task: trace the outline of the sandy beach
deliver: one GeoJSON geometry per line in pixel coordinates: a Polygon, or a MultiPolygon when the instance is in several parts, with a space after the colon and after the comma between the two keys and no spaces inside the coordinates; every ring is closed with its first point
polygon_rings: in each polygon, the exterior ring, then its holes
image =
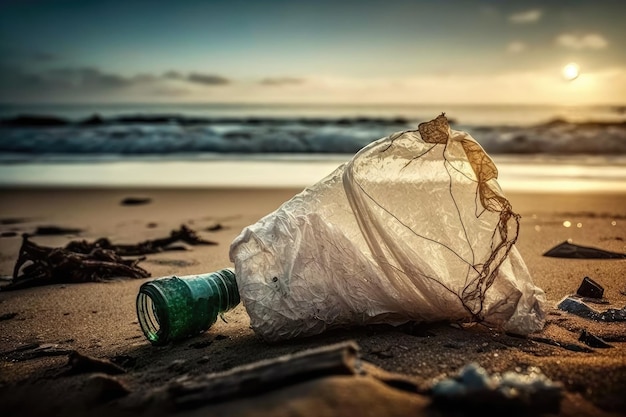
{"type": "Polygon", "coordinates": [[[575,293],[585,275],[604,286],[604,298],[611,303],[596,308],[623,308],[626,303],[626,259],[570,259],[546,257],[542,253],[564,241],[626,254],[626,196],[622,193],[507,193],[515,211],[522,215],[518,248],[536,284],[547,293],[547,323],[543,331],[524,339],[479,325],[464,327],[443,323],[406,327],[378,326],[330,331],[318,336],[271,344],[263,341],[250,328],[246,310],[241,304],[201,336],[163,347],[152,347],[142,334],[135,311],[135,300],[140,284],[161,276],[205,273],[231,266],[228,255],[229,245],[245,226],[252,224],[301,190],[297,189],[155,189],[7,188],[0,190],[0,233],[0,276],[11,276],[24,233],[32,233],[42,225],[82,229],[82,233],[31,237],[39,245],[62,247],[72,240],[106,237],[116,243],[131,243],[163,237],[184,224],[218,245],[188,246],[188,250],[148,255],[139,265],[151,273],[151,278],[117,280],[105,283],[57,284],[0,293],[0,408],[4,416],[51,415],[218,415],[318,416],[323,415],[377,416],[448,415],[433,407],[422,389],[436,378],[453,374],[469,363],[475,362],[491,373],[524,370],[534,365],[553,381],[564,384],[559,416],[599,416],[626,415],[626,326],[623,322],[597,322],[557,310],[554,306],[566,295],[575,293]],[[211,403],[184,410],[170,409],[149,396],[177,378],[226,371],[233,367],[343,341],[356,341],[361,359],[377,369],[364,375],[338,375],[310,379],[260,394],[211,403]],[[125,372],[111,377],[92,373],[66,374],[69,351],[114,362],[125,372]],[[593,348],[578,340],[583,329],[606,341],[612,348],[593,348]],[[376,372],[387,372],[418,387],[414,390],[375,377],[376,372]],[[58,355],[28,357],[28,346],[57,349],[58,355]],[[126,197],[150,198],[146,205],[120,205],[126,197]]]}

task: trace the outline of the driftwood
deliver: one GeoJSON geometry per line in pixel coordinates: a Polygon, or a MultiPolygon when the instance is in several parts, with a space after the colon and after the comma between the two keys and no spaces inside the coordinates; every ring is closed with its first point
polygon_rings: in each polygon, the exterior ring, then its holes
{"type": "Polygon", "coordinates": [[[179,230],[172,231],[169,237],[145,241],[135,244],[112,244],[107,238],[102,238],[90,243],[84,240],[70,242],[63,248],[53,248],[38,245],[29,240],[29,236],[25,234],[14,269],[11,283],[1,288],[3,291],[20,289],[34,286],[58,283],[71,283],[104,281],[119,277],[136,278],[146,278],[151,275],[137,264],[146,258],[124,259],[125,256],[135,256],[182,249],[171,244],[181,241],[191,245],[213,245],[217,243],[201,239],[194,231],[183,225],[179,230]]]}
{"type": "Polygon", "coordinates": [[[358,357],[358,345],[353,342],[345,342],[337,344],[303,351],[234,368],[228,371],[195,377],[185,376],[169,384],[165,388],[166,398],[178,409],[187,409],[238,397],[262,393],[289,385],[321,377],[333,375],[353,375],[360,372],[360,365],[358,357]]]}

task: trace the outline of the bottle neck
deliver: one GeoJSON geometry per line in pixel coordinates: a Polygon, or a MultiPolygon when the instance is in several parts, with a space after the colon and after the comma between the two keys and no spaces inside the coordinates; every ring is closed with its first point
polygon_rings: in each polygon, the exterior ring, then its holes
{"type": "Polygon", "coordinates": [[[230,269],[225,269],[208,274],[207,275],[207,279],[211,281],[213,285],[217,290],[219,297],[218,308],[219,312],[225,312],[237,306],[240,302],[240,297],[234,272],[230,269]]]}
{"type": "Polygon", "coordinates": [[[154,344],[163,344],[167,342],[196,334],[209,328],[216,320],[219,314],[228,311],[241,303],[235,275],[232,269],[227,268],[207,274],[179,277],[173,276],[154,280],[143,284],[140,289],[137,300],[137,311],[140,323],[146,337],[154,344]]]}

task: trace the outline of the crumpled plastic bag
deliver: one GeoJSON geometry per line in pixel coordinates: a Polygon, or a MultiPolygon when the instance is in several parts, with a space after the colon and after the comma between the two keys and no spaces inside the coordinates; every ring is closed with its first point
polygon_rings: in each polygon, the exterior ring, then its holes
{"type": "Polygon", "coordinates": [[[399,132],[371,143],[325,178],[296,195],[276,210],[243,230],[230,246],[230,259],[234,263],[240,295],[255,332],[270,341],[317,334],[330,328],[379,323],[398,325],[409,321],[422,322],[448,321],[480,322],[517,334],[527,334],[543,329],[545,293],[534,285],[524,262],[514,245],[519,233],[519,219],[497,183],[497,167],[479,144],[467,133],[450,129],[444,114],[431,121],[420,124],[417,130],[399,132]]]}

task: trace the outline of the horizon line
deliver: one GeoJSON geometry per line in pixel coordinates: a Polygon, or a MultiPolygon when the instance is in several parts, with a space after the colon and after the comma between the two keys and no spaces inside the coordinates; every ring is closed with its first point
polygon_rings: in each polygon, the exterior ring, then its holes
{"type": "Polygon", "coordinates": [[[354,107],[392,107],[396,106],[400,107],[432,107],[436,106],[449,107],[562,107],[609,107],[622,108],[626,107],[626,102],[622,103],[609,102],[603,103],[574,104],[568,103],[503,103],[499,102],[487,103],[439,103],[383,102],[379,103],[329,102],[261,102],[257,101],[243,102],[195,101],[181,102],[174,101],[170,102],[164,101],[149,102],[145,101],[108,101],[96,102],[74,101],[68,101],[66,102],[0,102],[0,106],[162,106],[166,105],[181,106],[191,105],[198,106],[204,105],[213,106],[261,106],[276,107],[287,106],[316,107],[320,106],[339,107],[343,107],[347,106],[354,107]]]}

